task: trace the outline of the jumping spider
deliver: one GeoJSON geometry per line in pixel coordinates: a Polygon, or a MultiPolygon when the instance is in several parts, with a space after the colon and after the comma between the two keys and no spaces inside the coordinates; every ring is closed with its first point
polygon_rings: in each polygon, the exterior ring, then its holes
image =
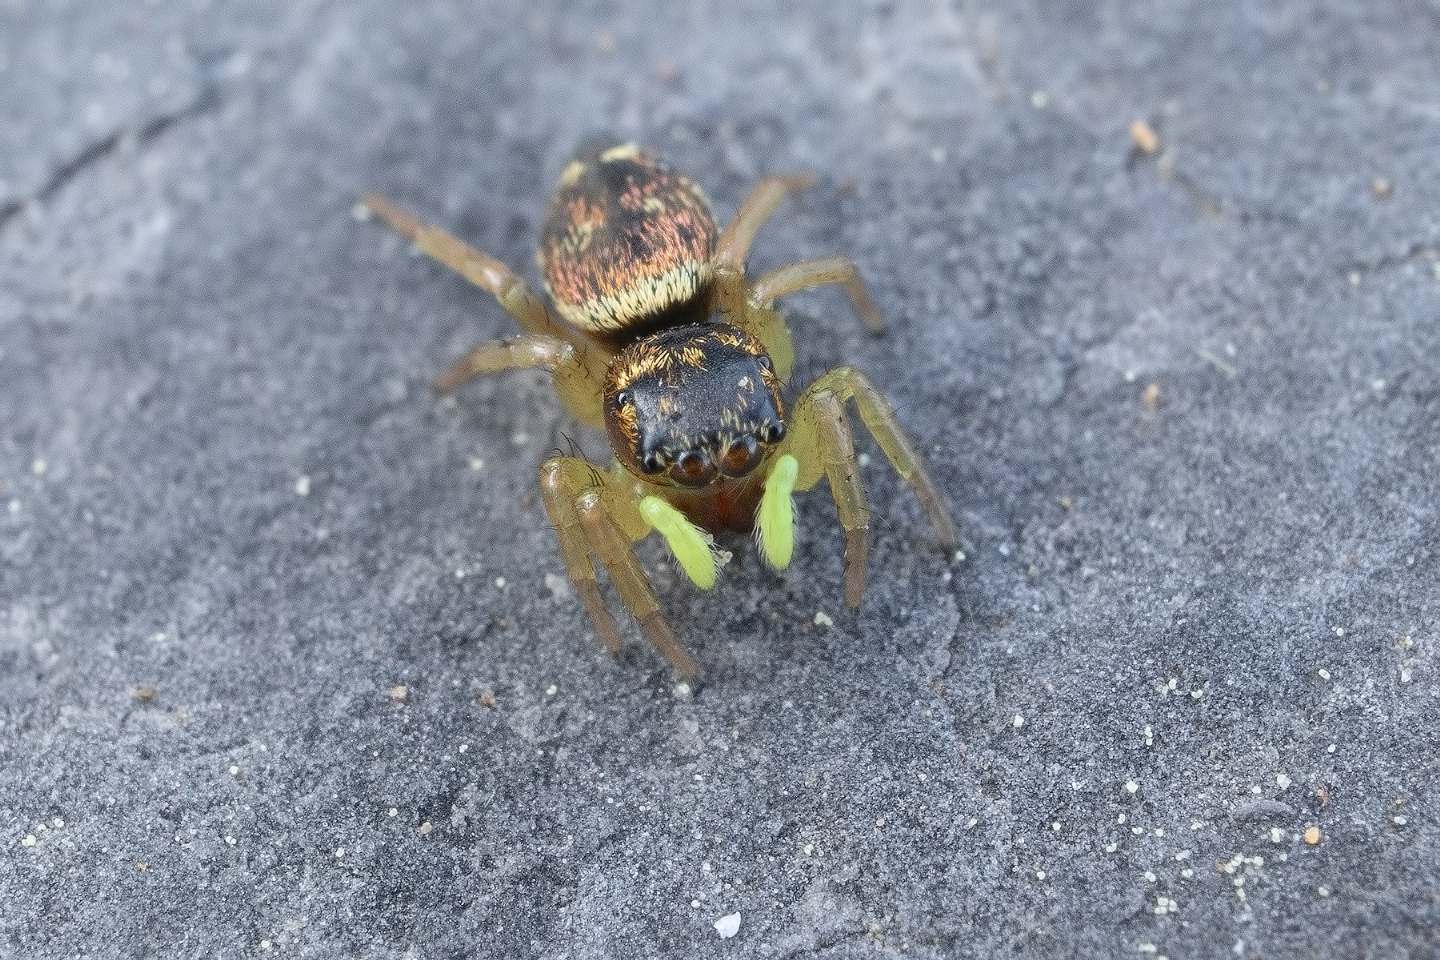
{"type": "Polygon", "coordinates": [[[601,595],[593,562],[597,560],[645,635],[681,675],[695,675],[698,665],[673,634],[630,544],[659,531],[681,568],[701,590],[715,586],[719,558],[711,532],[753,530],[763,559],[776,571],[789,566],[795,544],[792,493],[828,481],[844,535],[844,594],[847,605],[859,606],[866,578],[869,518],[845,406],[852,399],[862,421],[897,472],[910,483],[947,549],[958,541],[954,524],[888,403],[862,374],[848,365],[831,369],[802,392],[786,417],[781,390],[795,363],[792,336],[773,304],[779,297],[819,285],[841,284],[868,331],[883,332],[883,323],[851,260],[830,257],[789,264],[750,281],[744,268],[751,241],[788,192],[809,186],[809,176],[761,179],[725,230],[718,230],[700,187],[633,145],[612,143],[582,149],[564,170],[549,204],[536,257],[558,320],[522,280],[502,263],[378,196],[366,196],[364,204],[421,251],[493,295],[520,324],[522,335],[480,345],[436,379],[444,391],[481,375],[523,368],[547,369],[566,408],[578,421],[607,430],[615,462],[607,470],[575,456],[553,456],[539,467],[540,496],[557,534],[567,572],[603,644],[616,655],[621,633],[601,595]]]}

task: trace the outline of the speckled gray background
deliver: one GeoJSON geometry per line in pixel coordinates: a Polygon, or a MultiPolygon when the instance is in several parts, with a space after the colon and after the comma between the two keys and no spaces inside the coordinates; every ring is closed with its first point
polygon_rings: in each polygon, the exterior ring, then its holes
{"type": "Polygon", "coordinates": [[[1433,2],[864,3],[747,4],[335,3],[32,3],[0,2],[0,955],[19,957],[1420,957],[1439,953],[1440,521],[1440,8],[1433,2]],[[963,561],[936,551],[915,505],[877,459],[864,471],[877,511],[872,587],[858,617],[839,605],[839,538],[824,494],[803,500],[801,551],[782,579],[743,552],[711,595],[688,590],[653,548],[643,550],[666,608],[709,672],[685,699],[637,637],[618,664],[605,660],[572,596],[533,490],[534,465],[569,435],[598,456],[604,442],[575,432],[535,374],[487,382],[442,402],[426,379],[470,343],[511,329],[496,306],[350,213],[360,189],[383,189],[528,271],[544,194],[575,141],[599,128],[637,136],[695,174],[727,216],[760,172],[814,168],[823,180],[763,231],[756,265],[841,251],[858,258],[894,331],[866,340],[834,291],[794,298],[804,372],[849,360],[874,374],[924,447],[964,530],[963,561]],[[1159,156],[1135,157],[1127,129],[1142,117],[1160,134],[1159,156]],[[721,941],[713,922],[738,911],[739,934],[721,941]]]}

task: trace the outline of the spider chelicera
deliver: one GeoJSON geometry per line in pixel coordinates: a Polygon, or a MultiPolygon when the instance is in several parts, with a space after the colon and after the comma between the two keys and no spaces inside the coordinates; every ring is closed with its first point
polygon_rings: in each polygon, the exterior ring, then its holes
{"type": "Polygon", "coordinates": [[[761,179],[725,230],[718,230],[700,187],[635,145],[610,143],[583,148],[564,170],[548,206],[537,257],[555,315],[507,266],[379,196],[365,196],[364,205],[423,252],[495,296],[524,333],[480,345],[436,379],[445,391],[481,375],[526,368],[547,369],[566,408],[578,421],[607,430],[615,462],[608,468],[574,456],[553,456],[539,466],[539,488],[571,580],[602,642],[613,655],[620,650],[621,633],[601,594],[594,565],[597,561],[647,638],[684,677],[698,672],[696,661],[674,635],[630,546],[653,531],[660,533],[683,570],[700,589],[714,587],[722,557],[712,533],[752,530],[766,564],[779,571],[790,564],[794,546],[793,492],[828,482],[844,535],[844,594],[847,605],[859,606],[866,579],[869,518],[846,408],[850,401],[892,466],[912,487],[947,550],[958,542],[954,523],[890,406],[865,376],[851,366],[834,367],[809,385],[786,412],[781,389],[795,365],[792,336],[773,303],[784,295],[822,285],[841,284],[868,331],[883,332],[884,324],[852,261],[834,256],[785,265],[751,281],[745,274],[746,255],[757,232],[787,194],[810,185],[806,176],[761,179]]]}

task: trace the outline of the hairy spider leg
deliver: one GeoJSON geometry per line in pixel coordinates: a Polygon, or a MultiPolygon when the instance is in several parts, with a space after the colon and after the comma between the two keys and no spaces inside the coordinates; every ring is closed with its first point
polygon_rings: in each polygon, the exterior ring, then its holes
{"type": "Polygon", "coordinates": [[[560,541],[567,572],[602,642],[613,655],[620,650],[620,633],[600,593],[594,567],[597,560],[604,569],[625,608],[638,623],[645,637],[682,677],[698,674],[697,662],[675,636],[630,546],[653,530],[660,533],[688,576],[704,589],[716,582],[712,539],[669,504],[655,496],[636,497],[632,484],[606,479],[591,462],[575,457],[556,457],[542,463],[539,478],[542,500],[560,541]]]}
{"type": "MultiPolygon", "coordinates": [[[[845,405],[853,399],[861,420],[897,473],[912,487],[943,545],[950,550],[959,541],[956,528],[921,460],[901,428],[890,405],[861,372],[852,367],[842,365],[821,376],[798,398],[791,415],[791,429],[783,444],[773,472],[789,454],[798,463],[793,489],[803,491],[814,488],[822,478],[827,479],[845,537],[845,598],[848,605],[857,606],[864,592],[869,519],[845,405]]],[[[762,542],[773,534],[764,527],[772,523],[763,498],[758,520],[762,542]]]]}
{"type": "Polygon", "coordinates": [[[515,317],[524,332],[564,337],[565,330],[550,318],[543,301],[532,292],[522,278],[499,260],[471,246],[443,229],[423,222],[396,203],[376,194],[365,194],[361,203],[396,232],[412,242],[418,251],[440,263],[475,285],[495,296],[505,310],[515,317]]]}
{"type": "Polygon", "coordinates": [[[833,284],[842,285],[855,311],[870,334],[879,335],[885,332],[886,324],[852,261],[839,255],[793,263],[767,272],[750,286],[750,300],[757,306],[770,307],[777,298],[806,289],[833,284]]]}
{"type": "Polygon", "coordinates": [[[604,426],[600,402],[604,375],[603,364],[592,358],[586,339],[554,322],[540,299],[532,293],[522,279],[496,259],[472,247],[442,229],[421,222],[409,212],[381,196],[366,194],[362,203],[393,229],[414,243],[418,250],[495,296],[526,332],[520,336],[481,344],[434,379],[436,388],[446,392],[482,375],[518,369],[541,368],[550,372],[563,403],[574,417],[591,426],[604,426]]]}

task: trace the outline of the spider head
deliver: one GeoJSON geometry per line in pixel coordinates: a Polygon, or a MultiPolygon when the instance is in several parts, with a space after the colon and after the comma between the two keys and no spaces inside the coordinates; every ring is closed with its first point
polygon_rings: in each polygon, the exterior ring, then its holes
{"type": "Polygon", "coordinates": [[[603,401],[607,428],[615,455],[627,469],[638,476],[688,487],[702,487],[719,479],[744,477],[763,461],[771,446],[783,439],[785,431],[779,381],[761,342],[742,330],[726,324],[691,324],[666,328],[631,343],[615,356],[608,368],[603,401]]]}

